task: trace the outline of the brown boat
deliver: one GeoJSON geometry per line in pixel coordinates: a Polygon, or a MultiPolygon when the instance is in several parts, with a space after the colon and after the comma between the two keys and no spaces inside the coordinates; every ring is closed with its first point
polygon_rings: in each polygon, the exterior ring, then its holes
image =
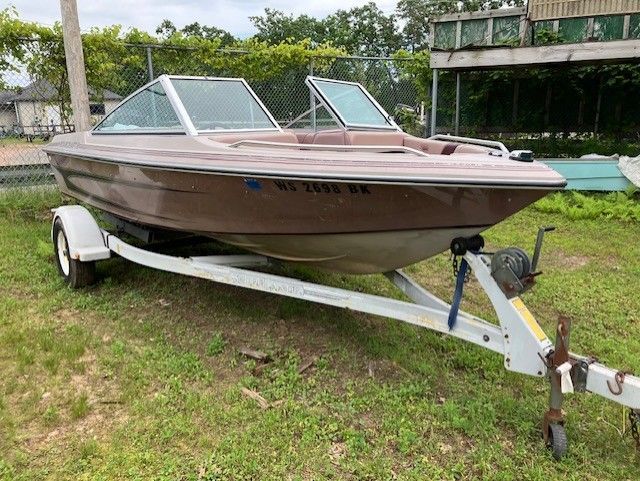
{"type": "Polygon", "coordinates": [[[565,179],[545,165],[531,160],[527,152],[510,152],[500,143],[444,136],[424,139],[405,134],[360,84],[309,77],[307,82],[320,107],[330,114],[338,128],[303,130],[281,128],[243,79],[162,76],[132,94],[91,131],[57,136],[45,148],[62,192],[127,221],[152,227],[205,235],[271,257],[310,264],[331,270],[354,273],[383,272],[406,266],[446,250],[454,238],[476,235],[549,193],[565,186],[565,179]]]}

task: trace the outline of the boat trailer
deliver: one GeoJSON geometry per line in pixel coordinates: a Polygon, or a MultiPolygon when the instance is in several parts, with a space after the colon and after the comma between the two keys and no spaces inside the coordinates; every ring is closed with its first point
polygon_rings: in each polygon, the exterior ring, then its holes
{"type": "MultiPolygon", "coordinates": [[[[456,238],[451,245],[457,279],[453,307],[418,284],[401,270],[389,271],[384,275],[413,302],[404,301],[317,284],[283,276],[257,271],[251,268],[276,265],[279,261],[260,255],[219,255],[180,257],[158,253],[132,245],[99,226],[92,214],[83,206],[73,205],[54,209],[52,237],[59,273],[73,289],[91,284],[95,279],[95,262],[109,258],[114,254],[141,265],[161,270],[251,289],[314,302],[393,319],[455,337],[501,354],[507,370],[548,379],[550,386],[549,408],[543,417],[542,431],[544,440],[557,460],[566,454],[568,446],[562,405],[565,394],[575,392],[591,392],[629,408],[632,435],[639,445],[638,427],[640,423],[640,378],[602,365],[593,358],[578,355],[569,351],[570,320],[561,317],[557,323],[555,343],[551,342],[519,296],[535,283],[536,269],[545,229],[539,231],[533,260],[521,249],[512,247],[493,253],[483,252],[483,242],[480,235],[470,239],[456,238]],[[498,325],[457,309],[463,286],[471,271],[492,304],[498,319],[498,325]]],[[[136,235],[145,232],[144,228],[120,220],[116,230],[136,235]]]]}

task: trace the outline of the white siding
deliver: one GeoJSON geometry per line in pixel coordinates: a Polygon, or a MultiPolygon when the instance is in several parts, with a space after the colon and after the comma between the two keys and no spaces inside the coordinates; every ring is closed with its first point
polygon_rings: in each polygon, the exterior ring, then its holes
{"type": "Polygon", "coordinates": [[[44,125],[48,123],[46,112],[46,104],[42,102],[26,101],[19,101],[16,103],[18,112],[18,122],[23,128],[24,133],[30,135],[36,133],[35,125],[44,125]]]}
{"type": "Polygon", "coordinates": [[[12,104],[6,104],[0,105],[0,131],[4,126],[5,130],[10,128],[18,122],[16,117],[14,105],[12,104]]]}

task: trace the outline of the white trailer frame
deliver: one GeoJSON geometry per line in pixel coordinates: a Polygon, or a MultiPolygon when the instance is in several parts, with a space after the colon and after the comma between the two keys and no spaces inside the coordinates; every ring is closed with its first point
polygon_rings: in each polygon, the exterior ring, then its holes
{"type": "MultiPolygon", "coordinates": [[[[590,358],[570,353],[568,349],[569,321],[564,319],[559,320],[555,346],[546,335],[534,317],[519,297],[508,298],[492,275],[491,259],[487,254],[467,252],[464,256],[476,279],[492,304],[498,319],[498,325],[462,311],[458,313],[454,327],[450,329],[447,321],[452,306],[418,284],[400,269],[384,275],[407,296],[412,302],[322,285],[254,270],[250,268],[267,266],[277,261],[258,255],[220,255],[181,257],[158,253],[133,246],[99,226],[91,214],[82,206],[64,206],[54,210],[54,226],[58,218],[62,222],[68,245],[68,251],[56,255],[66,255],[68,260],[79,262],[108,258],[112,252],[132,262],[156,269],[205,279],[224,284],[232,285],[386,317],[435,331],[473,343],[503,355],[506,370],[539,377],[547,377],[551,383],[550,410],[545,414],[543,432],[546,440],[552,443],[560,440],[549,439],[549,424],[561,429],[565,419],[561,410],[563,395],[569,392],[591,392],[634,410],[640,410],[640,378],[606,367],[590,358]]],[[[566,450],[566,445],[554,446],[554,455],[562,456],[566,450]]]]}

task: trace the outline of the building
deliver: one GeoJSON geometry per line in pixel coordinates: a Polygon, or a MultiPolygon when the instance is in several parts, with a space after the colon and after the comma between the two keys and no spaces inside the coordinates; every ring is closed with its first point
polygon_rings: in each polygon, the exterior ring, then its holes
{"type": "MultiPolygon", "coordinates": [[[[438,91],[438,75],[444,71],[453,72],[456,76],[454,131],[459,131],[461,73],[489,70],[521,70],[540,67],[558,69],[583,65],[624,64],[637,64],[640,60],[640,0],[529,0],[526,7],[448,14],[432,20],[431,37],[432,48],[430,65],[434,72],[432,94],[432,115],[431,130],[435,134],[438,91]]],[[[597,89],[592,102],[595,106],[592,131],[597,133],[603,96],[601,84],[597,89]]],[[[523,94],[515,83],[513,87],[513,119],[517,117],[523,94]]],[[[551,84],[546,96],[539,101],[546,105],[545,116],[549,118],[549,108],[552,98],[551,84]]],[[[618,107],[634,114],[636,97],[618,107]]]]}
{"type": "MultiPolygon", "coordinates": [[[[21,133],[27,135],[43,135],[48,132],[68,131],[71,127],[63,123],[60,111],[61,107],[60,95],[51,83],[45,80],[37,80],[25,87],[7,91],[0,91],[0,132],[8,132],[21,133]]],[[[99,121],[117,105],[123,99],[120,95],[105,89],[98,96],[95,89],[89,86],[90,110],[93,124],[99,121]]],[[[74,124],[70,120],[67,124],[74,124]]]]}

